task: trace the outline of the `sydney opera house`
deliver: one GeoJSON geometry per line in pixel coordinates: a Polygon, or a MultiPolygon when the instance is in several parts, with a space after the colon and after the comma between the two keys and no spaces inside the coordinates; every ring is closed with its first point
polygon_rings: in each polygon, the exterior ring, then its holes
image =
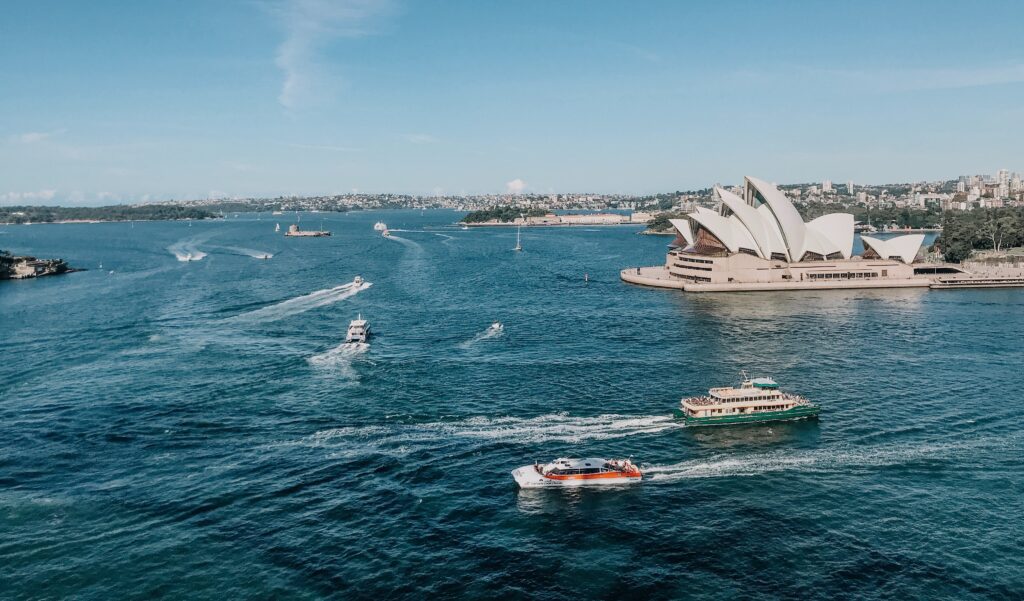
{"type": "Polygon", "coordinates": [[[622,271],[622,279],[634,283],[696,291],[896,287],[929,286],[929,276],[960,271],[953,267],[914,263],[924,240],[924,234],[910,234],[887,239],[861,236],[865,252],[854,257],[854,216],[846,213],[828,214],[806,222],[786,196],[774,185],[752,177],[745,177],[742,196],[719,187],[714,190],[721,203],[718,211],[700,207],[683,219],[671,220],[677,236],[670,247],[664,267],[636,268],[622,271]]]}

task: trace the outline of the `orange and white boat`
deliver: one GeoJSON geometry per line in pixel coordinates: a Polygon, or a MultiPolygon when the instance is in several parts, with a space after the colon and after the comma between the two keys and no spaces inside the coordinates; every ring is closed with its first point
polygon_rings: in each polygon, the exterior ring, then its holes
{"type": "Polygon", "coordinates": [[[512,471],[512,476],[521,488],[564,487],[620,484],[638,482],[642,479],[642,472],[630,459],[610,460],[596,458],[576,459],[560,458],[550,463],[525,466],[512,471]]]}

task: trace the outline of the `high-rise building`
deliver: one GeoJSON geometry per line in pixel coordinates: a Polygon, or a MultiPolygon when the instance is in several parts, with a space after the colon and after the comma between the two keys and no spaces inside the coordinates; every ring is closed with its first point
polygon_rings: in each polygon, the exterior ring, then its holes
{"type": "Polygon", "coordinates": [[[1000,169],[997,173],[997,183],[1001,186],[1009,184],[1009,171],[1006,169],[1000,169]]]}
{"type": "Polygon", "coordinates": [[[832,181],[827,179],[822,182],[822,192],[831,192],[832,190],[832,181]]]}
{"type": "Polygon", "coordinates": [[[961,180],[957,182],[956,191],[959,193],[964,193],[966,190],[966,183],[962,177],[961,180]]]}
{"type": "Polygon", "coordinates": [[[854,184],[852,180],[847,181],[847,194],[852,196],[854,191],[854,184]]]}

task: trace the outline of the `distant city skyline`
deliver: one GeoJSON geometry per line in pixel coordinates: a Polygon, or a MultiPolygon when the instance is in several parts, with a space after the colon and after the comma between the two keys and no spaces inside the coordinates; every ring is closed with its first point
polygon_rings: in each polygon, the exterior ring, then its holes
{"type": "Polygon", "coordinates": [[[1024,117],[1024,46],[1019,34],[1021,7],[1013,2],[865,2],[852,5],[743,2],[627,5],[607,2],[419,3],[397,0],[231,0],[217,3],[188,0],[176,3],[53,2],[7,6],[0,55],[6,88],[0,99],[0,204],[90,205],[177,199],[392,192],[406,194],[568,193],[646,194],[736,183],[736,173],[770,173],[778,183],[828,182],[829,187],[952,179],[965,174],[990,174],[1007,187],[1024,166],[1018,125],[1024,117]]]}

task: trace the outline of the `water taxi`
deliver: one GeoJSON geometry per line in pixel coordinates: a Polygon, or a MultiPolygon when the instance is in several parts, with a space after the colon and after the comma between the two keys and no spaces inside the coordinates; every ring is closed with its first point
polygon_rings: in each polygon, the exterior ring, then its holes
{"type": "Polygon", "coordinates": [[[621,484],[639,482],[642,478],[642,472],[630,459],[610,460],[596,458],[576,459],[560,458],[548,464],[537,463],[519,468],[510,472],[520,488],[566,487],[621,484]]]}
{"type": "Polygon", "coordinates": [[[345,342],[348,343],[366,343],[370,333],[370,329],[367,321],[362,319],[360,314],[357,319],[351,321],[347,331],[345,342]]]}
{"type": "Polygon", "coordinates": [[[745,372],[740,387],[722,387],[709,389],[707,396],[690,397],[682,399],[676,416],[682,417],[686,426],[704,426],[791,420],[814,417],[821,411],[819,406],[800,396],[780,391],[778,385],[771,377],[747,378],[745,372]]]}
{"type": "Polygon", "coordinates": [[[495,332],[502,332],[504,327],[502,323],[498,321],[494,321],[489,328],[490,331],[495,332]]]}
{"type": "Polygon", "coordinates": [[[388,229],[385,223],[381,221],[379,221],[374,224],[373,229],[376,231],[384,231],[388,229]]]}

